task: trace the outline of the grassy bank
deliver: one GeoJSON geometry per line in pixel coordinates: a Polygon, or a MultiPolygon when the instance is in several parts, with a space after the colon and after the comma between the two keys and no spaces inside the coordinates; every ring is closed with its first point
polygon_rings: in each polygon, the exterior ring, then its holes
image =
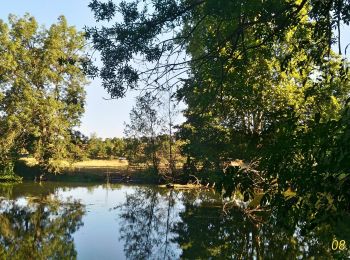
{"type": "Polygon", "coordinates": [[[133,166],[129,164],[127,160],[90,160],[78,162],[71,164],[66,161],[59,162],[62,169],[60,174],[45,174],[44,176],[34,158],[22,158],[16,163],[15,172],[26,180],[40,180],[40,176],[42,176],[42,180],[61,181],[106,182],[104,181],[115,182],[148,183],[159,183],[159,176],[155,174],[144,165],[133,166]]]}
{"type": "Polygon", "coordinates": [[[15,183],[17,182],[21,182],[23,178],[19,176],[13,175],[0,175],[0,182],[6,183],[7,182],[15,183]]]}

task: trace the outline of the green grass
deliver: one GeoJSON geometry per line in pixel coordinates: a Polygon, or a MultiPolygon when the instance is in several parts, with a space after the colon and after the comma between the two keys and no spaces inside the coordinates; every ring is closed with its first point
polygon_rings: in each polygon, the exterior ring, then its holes
{"type": "Polygon", "coordinates": [[[0,175],[0,182],[21,182],[23,178],[19,176],[15,175],[0,175]]]}

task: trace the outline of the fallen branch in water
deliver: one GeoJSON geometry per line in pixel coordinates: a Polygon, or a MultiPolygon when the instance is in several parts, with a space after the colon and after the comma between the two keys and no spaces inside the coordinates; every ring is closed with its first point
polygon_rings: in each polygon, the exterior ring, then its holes
{"type": "Polygon", "coordinates": [[[196,180],[197,185],[200,185],[200,181],[197,177],[193,175],[189,175],[190,177],[194,177],[196,180]]]}
{"type": "Polygon", "coordinates": [[[211,189],[211,187],[207,186],[209,185],[205,186],[200,184],[168,184],[164,185],[159,185],[159,187],[164,188],[183,189],[211,189]]]}

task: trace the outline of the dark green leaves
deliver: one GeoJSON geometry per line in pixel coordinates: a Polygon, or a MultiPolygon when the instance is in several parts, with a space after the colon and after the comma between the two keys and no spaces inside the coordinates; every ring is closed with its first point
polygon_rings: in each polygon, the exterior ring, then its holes
{"type": "Polygon", "coordinates": [[[115,14],[116,10],[116,5],[112,2],[114,1],[109,1],[106,3],[101,2],[96,0],[94,0],[88,5],[94,13],[95,18],[97,21],[106,20],[108,21],[112,19],[115,14]]]}

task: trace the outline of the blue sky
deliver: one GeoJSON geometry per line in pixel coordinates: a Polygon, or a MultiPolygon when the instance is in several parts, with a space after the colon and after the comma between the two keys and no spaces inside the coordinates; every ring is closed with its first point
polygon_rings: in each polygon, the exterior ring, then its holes
{"type": "MultiPolygon", "coordinates": [[[[108,137],[123,136],[124,122],[127,122],[129,118],[129,113],[134,103],[134,95],[129,93],[125,99],[111,100],[107,101],[103,99],[109,97],[106,91],[101,87],[99,78],[90,82],[91,84],[87,88],[86,110],[80,129],[84,134],[89,135],[94,132],[99,136],[104,138],[108,137]]],[[[86,25],[94,25],[95,21],[92,13],[87,6],[91,0],[2,0],[0,10],[0,19],[6,21],[10,13],[18,16],[22,16],[27,12],[35,17],[39,24],[43,24],[47,27],[56,22],[59,15],[64,15],[67,19],[69,24],[81,29],[86,25]]]]}
{"type": "MultiPolygon", "coordinates": [[[[82,121],[80,129],[84,134],[89,135],[94,132],[99,136],[104,138],[108,137],[123,136],[124,122],[129,121],[129,113],[134,103],[134,98],[135,94],[129,93],[125,98],[116,100],[105,100],[102,98],[109,98],[108,93],[101,87],[100,80],[96,79],[91,82],[87,89],[86,111],[82,121]]],[[[92,12],[87,6],[91,0],[2,0],[0,10],[0,19],[7,21],[7,18],[10,13],[18,16],[22,16],[27,12],[35,17],[39,24],[43,24],[47,27],[56,22],[59,15],[64,15],[67,19],[69,24],[81,29],[86,25],[88,26],[95,25],[95,21],[92,12]]],[[[342,44],[343,48],[350,43],[350,30],[348,26],[343,26],[342,31],[342,44]]],[[[349,47],[347,56],[349,57],[350,51],[349,47]]]]}

